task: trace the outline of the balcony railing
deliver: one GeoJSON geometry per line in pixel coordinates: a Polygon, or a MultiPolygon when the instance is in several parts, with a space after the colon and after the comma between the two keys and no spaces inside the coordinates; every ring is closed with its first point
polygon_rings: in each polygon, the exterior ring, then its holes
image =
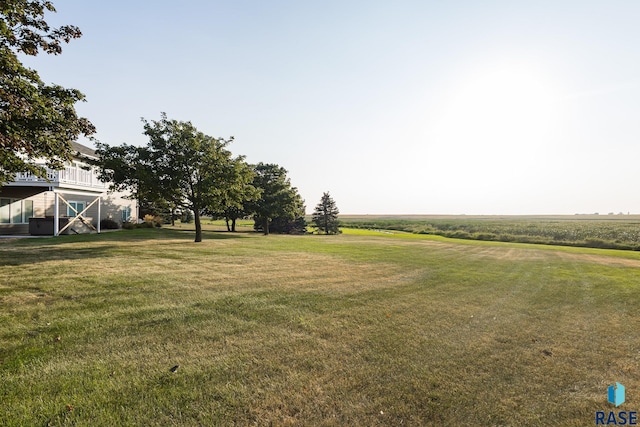
{"type": "Polygon", "coordinates": [[[69,185],[104,189],[108,186],[99,180],[97,174],[92,170],[87,170],[76,164],[67,166],[61,170],[57,170],[47,169],[46,175],[47,179],[39,177],[29,172],[17,173],[15,182],[20,183],[47,183],[50,185],[69,185]]]}

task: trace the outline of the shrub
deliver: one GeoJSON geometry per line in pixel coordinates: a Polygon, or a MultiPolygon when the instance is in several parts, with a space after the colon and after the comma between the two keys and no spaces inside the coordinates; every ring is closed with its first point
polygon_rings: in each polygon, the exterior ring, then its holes
{"type": "Polygon", "coordinates": [[[156,216],[148,214],[144,216],[144,223],[142,224],[148,224],[150,225],[145,225],[145,228],[161,227],[163,220],[164,219],[160,216],[156,216]]]}
{"type": "Polygon", "coordinates": [[[490,241],[494,241],[498,239],[497,235],[493,233],[476,233],[472,236],[477,240],[490,241]]]}
{"type": "Polygon", "coordinates": [[[462,239],[470,239],[472,238],[470,234],[466,231],[462,230],[455,230],[457,231],[449,232],[445,232],[444,234],[446,237],[462,239]]]}
{"type": "Polygon", "coordinates": [[[139,223],[125,222],[122,227],[123,229],[130,230],[141,228],[153,228],[156,226],[154,222],[145,222],[139,223]]]}
{"type": "Polygon", "coordinates": [[[608,249],[614,249],[618,247],[615,243],[603,240],[604,239],[594,238],[588,238],[590,239],[585,239],[585,246],[593,248],[608,249]]]}
{"type": "MultiPolygon", "coordinates": [[[[301,216],[294,219],[280,217],[272,219],[269,223],[269,232],[277,234],[307,234],[306,225],[306,221],[304,217],[301,216]]],[[[255,216],[254,219],[254,230],[259,231],[263,230],[263,223],[262,218],[255,216]]]]}
{"type": "Polygon", "coordinates": [[[193,212],[190,210],[184,210],[181,217],[181,222],[186,224],[191,223],[192,220],[193,222],[194,217],[193,212]]]}
{"type": "Polygon", "coordinates": [[[107,219],[102,219],[100,222],[100,228],[103,229],[120,229],[119,224],[115,221],[111,219],[105,218],[107,219]]]}
{"type": "Polygon", "coordinates": [[[122,228],[126,230],[132,230],[137,228],[137,224],[130,222],[125,222],[124,224],[123,222],[122,228]]]}

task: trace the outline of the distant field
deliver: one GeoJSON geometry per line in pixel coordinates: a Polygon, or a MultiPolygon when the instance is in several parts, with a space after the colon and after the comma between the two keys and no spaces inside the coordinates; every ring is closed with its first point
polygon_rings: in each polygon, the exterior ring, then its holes
{"type": "Polygon", "coordinates": [[[0,240],[0,426],[52,425],[97,426],[126,425],[307,425],[312,426],[477,425],[593,425],[596,411],[613,409],[607,402],[607,387],[617,381],[627,387],[626,411],[640,408],[640,314],[640,252],[449,239],[439,236],[347,229],[339,236],[283,236],[211,231],[219,226],[208,226],[203,243],[193,244],[193,230],[182,228],[144,229],[52,239],[0,240]]]}
{"type": "Polygon", "coordinates": [[[389,215],[359,216],[340,216],[341,225],[351,228],[395,230],[421,234],[430,234],[462,239],[544,244],[632,250],[640,250],[640,215],[582,215],[560,216],[491,216],[401,215],[395,216],[389,215]]]}

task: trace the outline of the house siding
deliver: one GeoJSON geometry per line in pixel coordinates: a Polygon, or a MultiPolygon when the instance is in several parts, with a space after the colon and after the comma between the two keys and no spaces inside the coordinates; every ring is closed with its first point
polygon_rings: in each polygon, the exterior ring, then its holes
{"type": "Polygon", "coordinates": [[[135,222],[137,219],[137,201],[128,198],[129,193],[123,192],[111,192],[104,195],[101,202],[101,215],[102,219],[111,219],[121,224],[122,222],[122,213],[125,208],[129,208],[131,215],[130,222],[135,222]]]}
{"type": "Polygon", "coordinates": [[[29,224],[0,224],[0,235],[22,235],[29,234],[29,224]]]}
{"type": "MultiPolygon", "coordinates": [[[[43,195],[42,188],[20,187],[2,187],[0,190],[0,198],[5,198],[23,200],[29,200],[33,202],[33,217],[43,217],[47,215],[46,210],[46,199],[43,195]]],[[[8,235],[21,234],[29,234],[29,224],[28,223],[20,223],[0,224],[0,235],[4,234],[8,235]]],[[[53,202],[53,192],[49,192],[50,194],[49,198],[53,202]]],[[[53,209],[51,209],[49,214],[53,215],[53,209]]]]}
{"type": "MultiPolygon", "coordinates": [[[[68,214],[67,204],[63,202],[62,198],[69,202],[83,202],[87,207],[100,195],[100,219],[111,219],[122,225],[122,213],[126,208],[130,208],[131,216],[130,221],[137,221],[137,205],[135,200],[126,199],[127,193],[120,192],[106,193],[92,195],[68,193],[59,190],[58,194],[62,197],[59,201],[58,214],[60,218],[76,216],[68,214]]],[[[7,186],[0,189],[0,198],[7,198],[33,201],[34,212],[33,217],[38,218],[53,217],[55,208],[55,193],[42,188],[34,187],[13,187],[7,186]]],[[[29,234],[29,224],[0,224],[0,235],[29,234]]],[[[97,227],[98,223],[98,201],[83,214],[84,218],[97,227]]],[[[72,226],[77,232],[88,232],[92,230],[76,221],[72,226]]]]}
{"type": "MultiPolygon", "coordinates": [[[[69,202],[82,202],[87,206],[93,202],[97,197],[101,197],[99,214],[98,201],[88,209],[82,216],[96,226],[101,219],[111,219],[120,224],[122,223],[122,212],[127,209],[130,211],[130,221],[137,221],[137,202],[128,198],[128,192],[109,192],[107,184],[99,181],[95,170],[89,170],[90,166],[81,156],[87,156],[95,158],[95,152],[91,148],[72,142],[73,149],[80,154],[61,171],[48,171],[46,180],[42,178],[26,173],[16,175],[16,181],[0,187],[0,198],[33,201],[33,218],[39,218],[54,217],[56,193],[69,202]]],[[[29,224],[12,224],[0,224],[0,234],[29,234],[29,224]]],[[[68,215],[68,205],[60,198],[58,213],[59,218],[72,217],[76,214],[68,215]]],[[[70,227],[86,232],[91,229],[77,221],[70,227]]]]}
{"type": "MultiPolygon", "coordinates": [[[[52,208],[49,215],[46,211],[46,196],[42,198],[43,188],[23,187],[2,187],[0,190],[0,198],[5,198],[27,200],[33,201],[34,213],[34,217],[42,217],[54,214],[52,208]]],[[[50,192],[50,200],[53,201],[53,192],[50,192]]]]}

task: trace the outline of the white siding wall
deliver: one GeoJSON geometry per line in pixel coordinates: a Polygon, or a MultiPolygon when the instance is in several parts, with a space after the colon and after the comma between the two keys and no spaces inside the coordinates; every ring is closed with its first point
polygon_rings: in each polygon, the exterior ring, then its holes
{"type": "MultiPolygon", "coordinates": [[[[127,193],[119,192],[109,193],[105,192],[101,194],[100,218],[98,218],[98,202],[91,206],[83,216],[96,225],[100,219],[110,218],[120,224],[122,223],[122,211],[128,208],[130,212],[130,221],[136,222],[137,218],[137,201],[125,198],[127,193]]],[[[55,193],[42,188],[34,187],[7,187],[0,188],[0,198],[20,199],[33,201],[33,217],[54,217],[54,209],[55,193]]],[[[0,234],[28,234],[28,224],[0,224],[0,234]]],[[[87,207],[99,195],[85,195],[61,192],[59,193],[66,201],[84,202],[87,207]]],[[[59,217],[68,217],[67,205],[60,198],[59,205],[59,217]]]]}

